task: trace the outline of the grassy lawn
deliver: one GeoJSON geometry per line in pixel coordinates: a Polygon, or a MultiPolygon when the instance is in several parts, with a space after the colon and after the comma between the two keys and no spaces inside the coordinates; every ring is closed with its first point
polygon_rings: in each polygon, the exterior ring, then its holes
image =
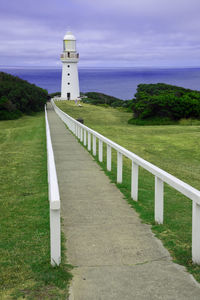
{"type": "Polygon", "coordinates": [[[18,120],[6,121],[0,121],[0,175],[1,189],[0,208],[1,212],[0,217],[0,294],[0,299],[66,299],[66,289],[67,283],[71,276],[68,272],[69,268],[63,261],[60,267],[52,268],[50,264],[49,225],[49,209],[47,183],[46,156],[46,143],[44,113],[39,113],[33,116],[25,116],[18,120]]]}
{"type": "MultiPolygon", "coordinates": [[[[178,125],[162,126],[137,126],[126,123],[133,115],[125,111],[112,108],[106,108],[98,106],[83,104],[83,107],[79,107],[68,101],[60,101],[55,103],[64,111],[75,118],[80,117],[84,119],[84,124],[95,130],[131,151],[198,189],[200,189],[200,126],[182,126],[178,125]]],[[[192,205],[192,201],[186,198],[165,184],[164,225],[157,225],[154,221],[154,177],[144,170],[140,168],[139,173],[139,199],[138,204],[131,200],[130,193],[130,185],[131,165],[129,159],[124,159],[123,178],[123,183],[117,185],[121,190],[128,201],[139,213],[144,222],[152,224],[152,229],[168,249],[175,262],[186,266],[186,267],[200,283],[200,266],[192,265],[191,252],[192,205]]],[[[112,172],[105,172],[110,177],[112,181],[116,182],[116,154],[113,150],[112,172]]],[[[106,150],[104,146],[104,161],[101,165],[106,171],[106,150]]]]}

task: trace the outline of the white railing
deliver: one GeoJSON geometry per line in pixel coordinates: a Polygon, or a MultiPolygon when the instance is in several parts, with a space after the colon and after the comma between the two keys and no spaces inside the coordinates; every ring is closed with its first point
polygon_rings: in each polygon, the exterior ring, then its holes
{"type": "Polygon", "coordinates": [[[75,58],[79,58],[79,53],[64,52],[60,55],[61,60],[62,59],[66,59],[75,58]]]}
{"type": "Polygon", "coordinates": [[[200,264],[200,191],[194,188],[182,181],[145,160],[95,131],[82,124],[65,113],[56,106],[52,99],[52,104],[56,112],[68,127],[87,148],[91,152],[91,140],[93,139],[92,155],[96,155],[96,141],[98,138],[98,158],[101,163],[103,160],[103,143],[107,144],[107,170],[111,172],[112,150],[114,148],[117,152],[117,182],[122,184],[123,176],[122,177],[123,169],[123,156],[129,158],[132,162],[131,185],[131,196],[133,200],[138,201],[138,176],[139,166],[148,171],[155,176],[155,198],[154,215],[155,221],[159,224],[163,224],[164,206],[164,183],[166,183],[193,201],[192,226],[192,258],[194,263],[200,264]]]}
{"type": "Polygon", "coordinates": [[[45,112],[46,130],[47,152],[47,158],[48,180],[48,188],[50,208],[50,244],[51,260],[51,264],[54,266],[59,265],[61,261],[61,241],[60,218],[60,199],[58,183],[56,170],[54,156],[51,139],[49,126],[46,108],[46,105],[45,107],[45,112]]]}

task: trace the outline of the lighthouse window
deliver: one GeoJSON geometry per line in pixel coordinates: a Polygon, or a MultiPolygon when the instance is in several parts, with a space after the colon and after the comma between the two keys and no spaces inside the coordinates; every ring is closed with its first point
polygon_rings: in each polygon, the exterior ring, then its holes
{"type": "Polygon", "coordinates": [[[68,73],[68,76],[70,76],[70,73],[68,73]]]}
{"type": "Polygon", "coordinates": [[[70,66],[71,65],[68,65],[68,69],[70,66]]]}
{"type": "Polygon", "coordinates": [[[69,81],[68,84],[69,85],[70,85],[69,81]]]}

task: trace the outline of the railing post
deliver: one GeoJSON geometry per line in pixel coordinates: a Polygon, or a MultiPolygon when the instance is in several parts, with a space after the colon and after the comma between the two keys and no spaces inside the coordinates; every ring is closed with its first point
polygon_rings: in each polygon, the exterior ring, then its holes
{"type": "Polygon", "coordinates": [[[133,160],[132,163],[132,168],[131,185],[131,196],[133,200],[138,201],[138,175],[139,167],[133,160]]]}
{"type": "Polygon", "coordinates": [[[79,125],[79,138],[81,141],[81,127],[79,125]]]}
{"type": "Polygon", "coordinates": [[[80,126],[78,124],[78,139],[80,139],[80,126]]]}
{"type": "Polygon", "coordinates": [[[79,125],[75,124],[76,132],[75,134],[77,138],[78,135],[78,126],[79,125]]]}
{"type": "Polygon", "coordinates": [[[107,144],[107,170],[110,171],[111,171],[111,146],[107,144]]]}
{"type": "Polygon", "coordinates": [[[50,207],[50,237],[51,261],[51,265],[54,266],[59,265],[61,260],[61,248],[60,226],[60,209],[56,210],[52,210],[50,207]]]}
{"type": "Polygon", "coordinates": [[[73,131],[72,121],[70,120],[69,122],[70,130],[73,131]]]}
{"type": "Polygon", "coordinates": [[[91,149],[91,134],[92,133],[88,132],[88,151],[92,150],[91,149]]]}
{"type": "Polygon", "coordinates": [[[117,152],[117,183],[122,183],[122,169],[123,167],[122,168],[123,162],[123,157],[121,153],[119,152],[117,152]]]}
{"type": "Polygon", "coordinates": [[[193,263],[200,264],[200,205],[194,201],[193,202],[192,219],[192,259],[193,263]]]}
{"type": "Polygon", "coordinates": [[[163,224],[163,216],[164,198],[164,188],[163,181],[159,178],[156,175],[155,178],[155,208],[154,206],[155,222],[157,222],[159,224],[163,224]]]}
{"type": "Polygon", "coordinates": [[[99,161],[102,162],[103,160],[103,143],[99,138],[99,154],[98,152],[99,161]]]}
{"type": "Polygon", "coordinates": [[[86,130],[84,128],[84,145],[85,147],[87,142],[86,139],[86,130]]]}
{"type": "Polygon", "coordinates": [[[97,136],[93,135],[93,155],[96,156],[96,137],[97,136]]]}
{"type": "Polygon", "coordinates": [[[80,133],[80,141],[83,142],[83,128],[81,126],[80,133]]]}
{"type": "Polygon", "coordinates": [[[73,132],[76,136],[76,125],[74,121],[73,124],[73,132]]]}

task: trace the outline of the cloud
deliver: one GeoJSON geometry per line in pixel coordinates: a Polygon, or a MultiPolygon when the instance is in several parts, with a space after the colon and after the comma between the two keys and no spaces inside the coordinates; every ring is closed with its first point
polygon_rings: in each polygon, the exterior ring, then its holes
{"type": "Polygon", "coordinates": [[[200,23],[199,17],[200,5],[199,0],[133,0],[64,0],[34,0],[28,0],[9,1],[1,0],[0,15],[0,65],[50,65],[60,65],[59,56],[62,49],[62,39],[69,26],[77,38],[77,44],[80,55],[80,66],[98,65],[103,66],[128,66],[153,65],[157,66],[164,65],[184,65],[198,66],[200,57],[199,53],[200,43],[199,39],[200,23]]]}

